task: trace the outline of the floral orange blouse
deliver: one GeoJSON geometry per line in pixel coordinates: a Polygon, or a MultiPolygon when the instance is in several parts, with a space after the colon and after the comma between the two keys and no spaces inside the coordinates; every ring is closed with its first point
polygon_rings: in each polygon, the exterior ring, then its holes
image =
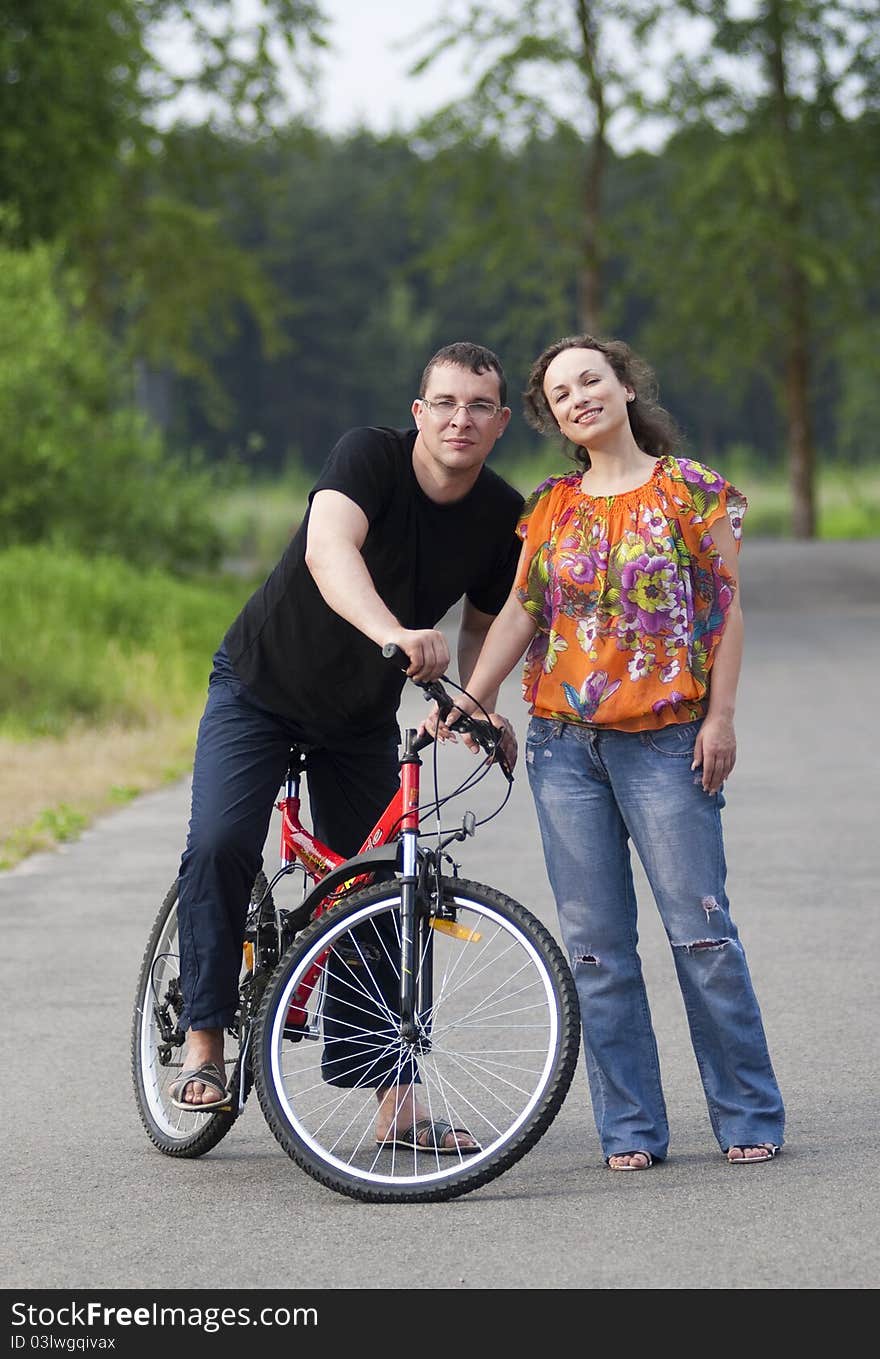
{"type": "Polygon", "coordinates": [[[647,484],[616,496],[592,497],[582,493],[580,470],[548,479],[535,490],[524,506],[518,530],[526,545],[514,588],[539,629],[526,655],[522,690],[533,714],[625,730],[649,730],[702,717],[714,651],[722,635],[735,588],[732,575],[711,539],[710,526],[727,513],[738,549],[747,499],[719,474],[694,460],[666,455],[658,459],[647,484]]]}

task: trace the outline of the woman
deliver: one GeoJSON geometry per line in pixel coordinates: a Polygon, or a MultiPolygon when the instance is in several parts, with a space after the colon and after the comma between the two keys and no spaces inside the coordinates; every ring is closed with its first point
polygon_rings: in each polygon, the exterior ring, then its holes
{"type": "Polygon", "coordinates": [[[637,914],[629,847],[631,840],[648,877],[670,943],[714,1135],[731,1165],[770,1161],[783,1145],[784,1112],[742,943],[728,909],[721,823],[722,787],[735,762],[734,706],[741,661],[743,628],[738,590],[737,557],[746,500],[715,471],[674,453],[677,436],[672,419],[655,403],[652,371],[622,342],[581,335],[558,340],[535,360],[525,394],[527,419],[543,433],[561,433],[573,447],[577,470],[545,480],[526,502],[519,528],[523,544],[516,583],[489,632],[467,689],[478,701],[489,697],[527,649],[522,689],[531,710],[525,758],[561,928],[578,988],[591,1099],[603,1155],[612,1171],[642,1171],[667,1155],[669,1134],[657,1049],[637,946],[637,914]]]}

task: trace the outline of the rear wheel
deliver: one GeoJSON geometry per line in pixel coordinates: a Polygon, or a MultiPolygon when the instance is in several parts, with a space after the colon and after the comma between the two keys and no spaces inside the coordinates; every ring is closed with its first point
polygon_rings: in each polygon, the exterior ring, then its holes
{"type": "MultiPolygon", "coordinates": [[[[177,904],[179,884],[176,880],[166,895],[150,935],[140,968],[131,1033],[131,1061],[135,1097],[140,1117],[151,1141],[166,1155],[193,1159],[213,1149],[226,1134],[235,1120],[238,1095],[238,1073],[239,1043],[234,1033],[226,1032],[225,1067],[228,1085],[233,1096],[233,1110],[211,1114],[188,1113],[172,1105],[169,1088],[182,1072],[186,1037],[179,1023],[184,1008],[180,981],[177,904]]],[[[251,901],[260,900],[268,884],[262,871],[256,879],[251,901]]]]}
{"type": "Polygon", "coordinates": [[[367,1201],[424,1201],[450,1199],[486,1184],[514,1164],[539,1141],[561,1106],[576,1068],[581,1037],[573,978],[558,943],[530,911],[496,890],[456,878],[443,881],[443,910],[422,925],[417,953],[421,998],[415,1034],[403,1034],[399,1016],[400,894],[398,882],[379,883],[353,894],[312,924],[288,949],[265,992],[254,1031],[254,1080],[266,1120],[283,1149],[308,1173],[337,1192],[367,1201]],[[412,1087],[422,1116],[469,1131],[481,1149],[473,1154],[407,1147],[405,1135],[379,1146],[376,1141],[377,1086],[412,1087]]]}

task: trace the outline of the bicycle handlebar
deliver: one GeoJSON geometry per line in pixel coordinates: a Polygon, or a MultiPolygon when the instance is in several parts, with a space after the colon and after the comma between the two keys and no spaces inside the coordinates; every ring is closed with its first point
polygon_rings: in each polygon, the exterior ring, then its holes
{"type": "MultiPolygon", "coordinates": [[[[513,774],[500,748],[502,732],[489,721],[462,713],[450,726],[450,730],[465,732],[472,735],[485,753],[497,763],[509,782],[513,783],[513,774]]],[[[423,689],[427,697],[433,699],[437,706],[440,719],[444,722],[456,704],[440,680],[422,681],[411,679],[412,683],[423,689]]],[[[387,643],[382,648],[383,657],[404,671],[410,664],[410,658],[395,643],[387,643]]],[[[426,731],[417,741],[415,749],[421,749],[435,739],[426,731]]]]}

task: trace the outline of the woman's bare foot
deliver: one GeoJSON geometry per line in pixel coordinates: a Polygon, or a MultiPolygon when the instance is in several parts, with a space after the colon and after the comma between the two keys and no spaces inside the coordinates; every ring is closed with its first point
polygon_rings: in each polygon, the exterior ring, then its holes
{"type": "Polygon", "coordinates": [[[757,1145],[750,1145],[730,1146],[726,1154],[728,1162],[733,1164],[744,1162],[762,1162],[773,1159],[779,1148],[772,1144],[759,1144],[757,1145]]]}
{"type": "MultiPolygon", "coordinates": [[[[424,1107],[416,1098],[415,1086],[393,1086],[376,1091],[379,1105],[375,1134],[376,1142],[393,1141],[396,1136],[405,1132],[415,1123],[430,1117],[424,1107]]],[[[449,1131],[444,1137],[442,1144],[446,1150],[477,1151],[479,1147],[476,1141],[462,1129],[449,1131]]],[[[431,1145],[426,1133],[424,1141],[426,1149],[431,1145]]]]}
{"type": "MultiPolygon", "coordinates": [[[[182,1063],[182,1071],[194,1071],[212,1062],[220,1072],[224,1072],[224,1033],[222,1029],[210,1029],[194,1030],[190,1029],[187,1033],[186,1056],[182,1063]]],[[[213,1087],[197,1080],[189,1080],[182,1087],[179,1079],[171,1086],[173,1097],[184,1103],[202,1107],[226,1102],[213,1087]]]]}
{"type": "Polygon", "coordinates": [[[635,1152],[609,1156],[607,1163],[610,1169],[616,1171],[638,1171],[648,1169],[653,1163],[652,1158],[647,1152],[635,1152]]]}

